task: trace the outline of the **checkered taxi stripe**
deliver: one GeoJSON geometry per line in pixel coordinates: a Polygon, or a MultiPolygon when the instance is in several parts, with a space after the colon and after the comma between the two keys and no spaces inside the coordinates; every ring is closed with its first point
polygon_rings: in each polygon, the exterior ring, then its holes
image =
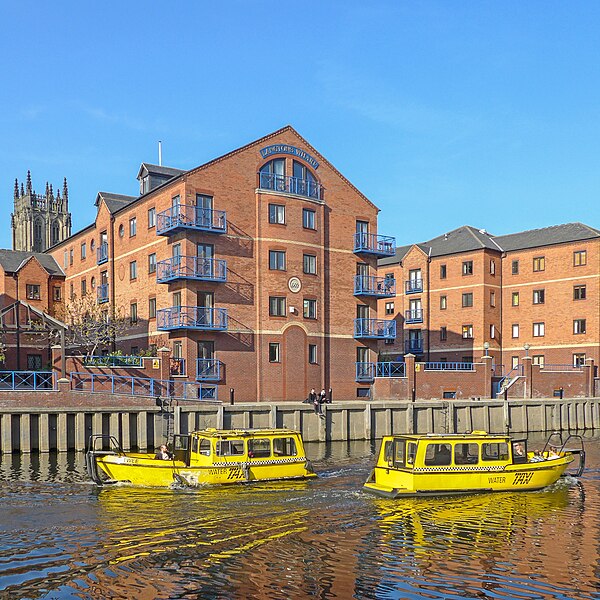
{"type": "Polygon", "coordinates": [[[225,467],[249,465],[250,466],[264,466],[281,464],[300,463],[306,462],[304,458],[293,457],[289,458],[281,459],[259,460],[251,459],[248,461],[239,462],[241,461],[214,462],[211,466],[214,467],[225,467]]]}
{"type": "Polygon", "coordinates": [[[423,473],[448,472],[487,472],[492,471],[497,472],[506,470],[503,464],[496,466],[447,466],[414,468],[413,471],[423,473]]]}

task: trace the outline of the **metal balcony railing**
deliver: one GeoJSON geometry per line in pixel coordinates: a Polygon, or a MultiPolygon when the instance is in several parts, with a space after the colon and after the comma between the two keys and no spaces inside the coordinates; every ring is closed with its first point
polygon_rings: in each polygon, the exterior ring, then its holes
{"type": "Polygon", "coordinates": [[[100,303],[104,303],[109,301],[109,284],[107,283],[98,285],[97,290],[97,301],[100,305],[100,303]]]}
{"type": "Polygon", "coordinates": [[[108,244],[106,243],[101,243],[97,249],[97,265],[102,264],[107,262],[108,260],[108,244]]]}
{"type": "Polygon", "coordinates": [[[197,359],[196,381],[217,381],[221,379],[221,361],[214,359],[197,359]]]}
{"type": "Polygon", "coordinates": [[[396,336],[396,321],[392,320],[388,320],[361,318],[354,319],[354,338],[361,339],[394,339],[396,336]]]}
{"type": "Polygon", "coordinates": [[[52,372],[46,371],[0,371],[0,391],[31,390],[52,390],[54,387],[54,376],[52,372]]]}
{"type": "Polygon", "coordinates": [[[408,294],[420,293],[423,292],[423,280],[419,278],[420,279],[413,279],[405,281],[405,293],[408,294]]]}
{"type": "Polygon", "coordinates": [[[157,310],[157,330],[193,329],[217,331],[222,331],[227,330],[228,318],[227,313],[227,309],[219,308],[212,308],[189,306],[176,306],[157,310]]]}
{"type": "Polygon", "coordinates": [[[401,378],[406,377],[406,366],[404,362],[398,362],[395,361],[391,362],[381,362],[376,364],[376,377],[399,377],[401,378]]]}
{"type": "Polygon", "coordinates": [[[405,311],[405,323],[409,324],[416,323],[423,323],[423,309],[412,309],[405,311]]]}
{"type": "Polygon", "coordinates": [[[371,362],[355,362],[355,381],[360,382],[371,382],[374,380],[375,372],[375,363],[371,362]]]}
{"type": "Polygon", "coordinates": [[[171,281],[182,279],[188,279],[219,282],[226,282],[227,262],[221,259],[204,258],[193,256],[176,256],[157,263],[157,267],[156,274],[158,283],[167,283],[171,281]]]}
{"type": "Polygon", "coordinates": [[[381,298],[394,297],[396,293],[396,280],[392,277],[382,277],[362,275],[356,275],[354,279],[354,295],[359,296],[371,296],[381,298]]]}
{"type": "Polygon", "coordinates": [[[405,340],[405,353],[415,353],[419,354],[423,352],[423,338],[417,339],[411,339],[405,340]]]}
{"type": "Polygon", "coordinates": [[[114,355],[106,355],[102,356],[95,355],[83,357],[83,366],[92,367],[143,367],[143,358],[140,356],[114,355]]]}
{"type": "Polygon", "coordinates": [[[443,361],[441,362],[431,362],[423,363],[424,367],[424,370],[435,371],[474,371],[474,367],[473,363],[467,362],[447,362],[443,361]]]}
{"type": "Polygon", "coordinates": [[[227,228],[226,215],[225,211],[216,210],[189,205],[177,205],[157,214],[156,229],[158,235],[169,235],[184,229],[192,229],[216,233],[225,233],[227,228]]]}
{"type": "Polygon", "coordinates": [[[259,173],[259,185],[260,189],[269,190],[303,196],[319,200],[322,200],[322,186],[314,180],[305,179],[289,176],[267,173],[259,173]]]}
{"type": "Polygon", "coordinates": [[[380,235],[376,234],[364,233],[359,232],[354,234],[354,248],[353,252],[357,254],[372,254],[383,257],[390,256],[394,256],[396,251],[396,243],[394,237],[380,235]]]}

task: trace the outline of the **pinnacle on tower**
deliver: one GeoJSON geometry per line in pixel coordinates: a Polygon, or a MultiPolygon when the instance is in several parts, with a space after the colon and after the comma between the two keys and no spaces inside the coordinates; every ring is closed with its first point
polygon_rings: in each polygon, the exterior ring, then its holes
{"type": "Polygon", "coordinates": [[[49,189],[49,199],[53,199],[54,197],[53,188],[52,184],[50,184],[49,189]]]}
{"type": "Polygon", "coordinates": [[[63,188],[63,198],[64,198],[67,203],[68,201],[68,190],[67,181],[66,177],[64,177],[63,188]]]}
{"type": "Polygon", "coordinates": [[[21,197],[24,196],[24,187],[23,183],[21,183],[20,188],[20,195],[21,197]]]}
{"type": "Polygon", "coordinates": [[[19,179],[15,178],[14,193],[14,199],[17,199],[19,196],[19,191],[18,180],[19,179]]]}
{"type": "Polygon", "coordinates": [[[26,190],[28,194],[31,194],[32,192],[32,187],[30,170],[29,169],[27,173],[26,190]]]}
{"type": "Polygon", "coordinates": [[[48,182],[46,182],[45,195],[48,199],[50,195],[50,191],[48,182]]]}

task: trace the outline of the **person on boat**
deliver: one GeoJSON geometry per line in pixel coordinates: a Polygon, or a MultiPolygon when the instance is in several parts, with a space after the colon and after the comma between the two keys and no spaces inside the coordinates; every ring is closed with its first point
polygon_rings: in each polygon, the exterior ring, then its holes
{"type": "Polygon", "coordinates": [[[518,443],[514,445],[514,455],[517,457],[521,457],[525,456],[525,450],[523,444],[519,443],[518,443]]]}
{"type": "Polygon", "coordinates": [[[558,452],[558,448],[551,446],[548,452],[547,459],[550,460],[555,459],[560,457],[560,456],[558,452]]]}
{"type": "Polygon", "coordinates": [[[167,446],[163,444],[163,446],[162,444],[157,452],[156,451],[155,459],[162,460],[170,460],[172,459],[172,455],[168,450],[167,446]]]}

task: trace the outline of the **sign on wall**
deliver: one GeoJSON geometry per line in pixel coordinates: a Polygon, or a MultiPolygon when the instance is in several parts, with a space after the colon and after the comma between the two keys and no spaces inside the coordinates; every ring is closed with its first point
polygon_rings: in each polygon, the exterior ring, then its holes
{"type": "Polygon", "coordinates": [[[293,155],[303,160],[316,170],[319,166],[319,162],[305,151],[292,145],[280,144],[276,144],[265,147],[259,151],[263,159],[271,155],[276,154],[288,154],[293,155]]]}

